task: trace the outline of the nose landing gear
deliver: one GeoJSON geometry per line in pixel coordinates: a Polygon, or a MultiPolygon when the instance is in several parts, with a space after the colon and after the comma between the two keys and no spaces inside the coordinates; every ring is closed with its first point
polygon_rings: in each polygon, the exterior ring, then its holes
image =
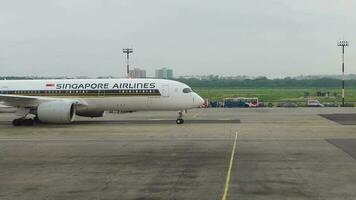
{"type": "Polygon", "coordinates": [[[184,123],[183,116],[183,112],[181,111],[180,110],[179,115],[177,118],[176,123],[179,124],[183,124],[184,123]]]}
{"type": "Polygon", "coordinates": [[[182,119],[177,119],[176,122],[178,124],[183,124],[184,122],[184,120],[182,119]]]}

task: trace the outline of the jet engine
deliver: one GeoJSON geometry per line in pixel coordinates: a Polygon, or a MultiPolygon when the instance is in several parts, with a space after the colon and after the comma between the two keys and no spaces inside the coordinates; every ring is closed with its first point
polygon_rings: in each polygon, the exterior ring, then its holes
{"type": "Polygon", "coordinates": [[[54,101],[52,102],[47,102],[39,104],[39,105],[37,109],[37,115],[38,119],[42,122],[49,123],[69,123],[73,121],[76,112],[75,105],[73,102],[67,101],[54,101]]]}

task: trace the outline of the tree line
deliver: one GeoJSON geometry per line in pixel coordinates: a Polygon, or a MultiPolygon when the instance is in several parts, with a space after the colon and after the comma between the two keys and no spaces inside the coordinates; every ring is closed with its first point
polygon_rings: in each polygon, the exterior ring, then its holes
{"type": "MultiPolygon", "coordinates": [[[[336,88],[341,87],[341,80],[334,78],[326,78],[304,79],[287,78],[275,79],[269,79],[265,77],[261,77],[252,79],[236,79],[228,78],[215,77],[211,78],[204,79],[192,78],[179,78],[175,80],[185,83],[190,86],[194,88],[210,87],[211,88],[272,88],[336,88]]],[[[345,83],[346,87],[356,87],[356,80],[346,80],[345,83]]]]}
{"type": "MultiPolygon", "coordinates": [[[[206,87],[215,88],[336,88],[341,87],[341,80],[337,78],[324,77],[322,78],[316,78],[300,79],[288,77],[284,78],[270,79],[266,77],[248,78],[234,78],[215,76],[212,75],[204,78],[180,78],[174,79],[184,83],[194,88],[202,88],[206,87]]],[[[0,77],[0,80],[12,80],[35,79],[49,79],[46,77],[26,77],[9,76],[5,77],[0,77]]],[[[351,88],[356,87],[356,79],[345,80],[346,87],[351,88]]],[[[65,79],[67,78],[61,77],[55,77],[61,79],[65,79]]],[[[50,79],[54,78],[49,78],[50,79]]]]}

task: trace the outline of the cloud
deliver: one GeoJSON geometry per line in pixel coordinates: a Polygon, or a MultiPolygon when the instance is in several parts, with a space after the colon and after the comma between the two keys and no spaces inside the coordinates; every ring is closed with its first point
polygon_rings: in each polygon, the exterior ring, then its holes
{"type": "MultiPolygon", "coordinates": [[[[323,74],[339,73],[339,50],[336,43],[339,38],[351,39],[356,33],[354,23],[356,7],[354,1],[338,0],[305,0],[295,1],[289,0],[251,1],[233,0],[218,1],[208,0],[185,0],[177,1],[155,0],[150,1],[142,0],[29,0],[0,1],[0,22],[2,29],[0,33],[0,66],[3,74],[45,74],[106,75],[125,76],[125,56],[120,52],[122,48],[134,46],[135,52],[132,56],[132,64],[147,69],[149,74],[153,74],[155,68],[166,66],[174,68],[176,75],[214,73],[227,75],[236,74],[277,76],[284,75],[295,75],[312,73],[323,74]]],[[[347,65],[355,64],[356,58],[349,56],[356,53],[351,46],[347,51],[347,65]]],[[[356,73],[356,68],[348,67],[347,72],[356,73]]]]}

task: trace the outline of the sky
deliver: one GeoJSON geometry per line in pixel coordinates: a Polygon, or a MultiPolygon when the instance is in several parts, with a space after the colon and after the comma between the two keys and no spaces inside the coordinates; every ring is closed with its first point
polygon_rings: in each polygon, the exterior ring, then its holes
{"type": "Polygon", "coordinates": [[[213,74],[227,76],[245,75],[250,76],[266,76],[271,78],[304,75],[341,74],[341,49],[335,44],[342,39],[349,40],[351,45],[346,50],[346,73],[356,73],[356,48],[353,48],[353,40],[356,44],[356,1],[352,0],[239,0],[175,0],[30,0],[0,0],[0,76],[22,75],[39,76],[111,76],[124,77],[126,72],[126,58],[121,49],[129,47],[135,49],[131,57],[131,67],[146,69],[149,76],[154,76],[154,70],[163,67],[173,68],[175,76],[190,75],[206,75],[213,74]]]}

